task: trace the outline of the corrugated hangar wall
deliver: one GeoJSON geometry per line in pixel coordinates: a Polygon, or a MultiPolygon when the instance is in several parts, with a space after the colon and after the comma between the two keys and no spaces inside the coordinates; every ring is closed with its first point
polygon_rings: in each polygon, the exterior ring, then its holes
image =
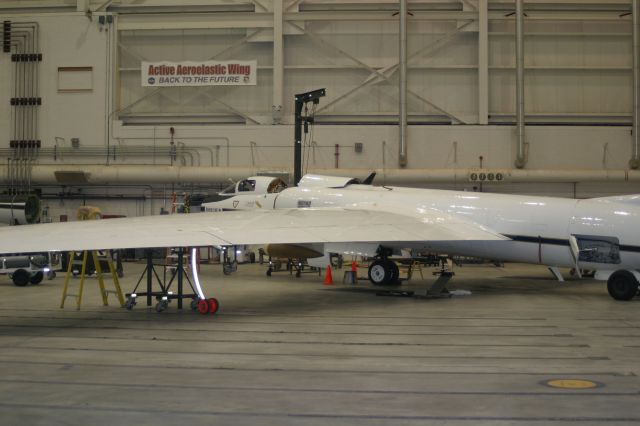
{"type": "MultiPolygon", "coordinates": [[[[407,19],[407,166],[399,166],[399,1],[262,0],[258,1],[90,1],[46,0],[37,4],[14,1],[0,3],[0,20],[15,24],[37,23],[40,53],[37,94],[41,98],[35,136],[17,138],[41,140],[41,147],[24,150],[10,146],[17,108],[8,102],[15,97],[16,67],[9,52],[0,54],[0,124],[7,161],[0,165],[3,189],[41,188],[51,218],[73,213],[79,204],[99,205],[106,213],[133,215],[158,213],[173,192],[211,192],[248,173],[291,172],[293,164],[293,94],[324,87],[328,92],[316,108],[316,124],[306,139],[305,168],[336,174],[365,174],[378,169],[378,183],[579,197],[639,192],[637,172],[629,166],[638,149],[631,134],[633,113],[633,1],[524,1],[524,59],[525,165],[519,170],[514,164],[519,151],[516,124],[516,22],[514,1],[409,1],[407,19]],[[257,60],[256,86],[142,87],[141,78],[142,61],[201,61],[210,60],[257,60]],[[505,176],[500,183],[470,179],[482,173],[505,176]],[[176,154],[172,157],[170,127],[175,130],[176,154]]],[[[16,36],[11,53],[20,52],[16,36]]],[[[21,126],[36,125],[27,119],[21,126]]]]}

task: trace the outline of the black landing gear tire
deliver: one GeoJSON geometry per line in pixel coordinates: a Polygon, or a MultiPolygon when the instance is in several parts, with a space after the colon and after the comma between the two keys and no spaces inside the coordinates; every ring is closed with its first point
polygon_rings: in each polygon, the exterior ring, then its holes
{"type": "Polygon", "coordinates": [[[375,285],[389,285],[398,284],[399,273],[399,269],[395,262],[388,260],[384,260],[380,259],[375,261],[369,266],[368,275],[369,280],[375,285]]]}
{"type": "Polygon", "coordinates": [[[607,284],[607,288],[610,296],[616,300],[627,301],[631,300],[638,292],[639,283],[634,274],[626,270],[620,270],[613,273],[609,278],[607,284]]]}

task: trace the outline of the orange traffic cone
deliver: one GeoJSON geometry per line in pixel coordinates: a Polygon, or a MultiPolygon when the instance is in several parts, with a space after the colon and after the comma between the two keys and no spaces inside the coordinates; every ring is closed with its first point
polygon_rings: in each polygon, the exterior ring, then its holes
{"type": "Polygon", "coordinates": [[[328,265],[326,269],[326,277],[325,275],[324,285],[333,285],[333,283],[331,269],[330,265],[328,265]]]}

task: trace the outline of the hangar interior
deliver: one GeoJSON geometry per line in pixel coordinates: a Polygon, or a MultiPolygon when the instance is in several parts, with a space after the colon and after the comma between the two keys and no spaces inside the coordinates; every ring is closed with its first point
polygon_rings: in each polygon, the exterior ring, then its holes
{"type": "Polygon", "coordinates": [[[293,94],[326,87],[326,94],[315,110],[315,124],[305,136],[304,170],[362,178],[377,169],[376,183],[583,198],[638,192],[638,139],[631,132],[637,110],[637,47],[634,54],[632,0],[572,1],[527,1],[523,15],[522,56],[517,55],[516,2],[503,0],[408,1],[405,21],[398,12],[405,2],[304,0],[207,1],[49,0],[0,2],[0,17],[13,24],[14,35],[0,58],[0,125],[6,141],[40,141],[1,148],[7,160],[0,167],[5,192],[41,189],[46,220],[57,221],[61,215],[72,215],[80,204],[96,205],[106,213],[134,216],[157,214],[171,203],[171,193],[212,194],[236,179],[259,173],[293,174],[293,94]],[[141,62],[203,60],[257,60],[256,86],[148,87],[141,85],[141,62]],[[12,54],[29,51],[31,42],[42,56],[40,62],[12,62],[12,54]],[[39,105],[11,106],[10,98],[40,98],[39,105]],[[522,57],[522,86],[518,85],[517,58],[522,57]],[[499,174],[504,180],[483,181],[478,177],[499,174]],[[522,99],[522,121],[518,121],[517,99],[522,99]]]}
{"type": "Polygon", "coordinates": [[[0,208],[31,192],[41,197],[43,222],[103,215],[152,217],[0,227],[1,263],[16,285],[0,280],[0,423],[27,425],[201,424],[230,425],[625,425],[640,424],[640,320],[638,314],[640,243],[638,196],[578,202],[573,199],[640,193],[639,112],[639,0],[4,0],[0,2],[0,152],[0,208]],[[336,186],[288,188],[276,195],[285,207],[257,211],[164,216],[183,195],[210,197],[236,180],[263,174],[294,181],[295,95],[320,89],[326,94],[303,113],[314,120],[300,136],[302,171],[330,175],[336,186]],[[192,297],[201,316],[182,308],[164,286],[152,308],[152,255],[134,256],[110,276],[128,294],[109,300],[98,275],[75,279],[72,260],[65,276],[44,276],[53,254],[25,255],[42,240],[59,250],[94,250],[99,243],[101,249],[177,246],[179,255],[161,249],[164,273],[202,279],[192,297]],[[227,230],[273,238],[314,231],[323,238],[301,240],[304,257],[332,261],[329,249],[368,243],[376,254],[334,270],[335,286],[328,272],[305,274],[261,264],[222,263],[205,255],[229,241],[217,237],[225,217],[253,227],[227,230]],[[166,87],[151,64],[211,61],[256,64],[244,84],[166,87]],[[406,241],[467,253],[457,265],[444,256],[397,265],[390,254],[406,241]],[[323,208],[343,196],[342,208],[304,209],[296,190],[327,194],[323,208]],[[515,197],[394,188],[390,185],[532,195],[515,197]],[[375,170],[377,188],[356,184],[361,198],[348,199],[350,177],[363,179],[375,170]],[[387,195],[387,205],[370,203],[372,191],[387,195]],[[189,263],[182,263],[182,244],[191,246],[189,263]],[[7,260],[38,266],[29,273],[7,260]],[[477,262],[492,247],[498,257],[477,262]],[[429,209],[416,193],[441,207],[429,209]]]}

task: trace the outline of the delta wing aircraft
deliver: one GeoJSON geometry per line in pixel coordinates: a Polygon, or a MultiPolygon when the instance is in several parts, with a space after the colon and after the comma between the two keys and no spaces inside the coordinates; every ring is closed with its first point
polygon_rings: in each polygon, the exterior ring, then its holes
{"type": "Polygon", "coordinates": [[[613,299],[630,300],[638,293],[640,276],[640,195],[600,198],[583,200],[379,186],[364,184],[353,178],[305,175],[297,187],[286,188],[279,178],[257,177],[244,179],[212,201],[203,205],[208,210],[224,210],[217,212],[33,225],[0,228],[0,253],[184,246],[223,246],[277,244],[306,249],[312,248],[319,253],[338,253],[376,257],[369,268],[369,278],[376,284],[392,283],[398,277],[397,266],[388,257],[404,248],[558,267],[595,270],[597,279],[608,280],[608,290],[613,299]]]}

